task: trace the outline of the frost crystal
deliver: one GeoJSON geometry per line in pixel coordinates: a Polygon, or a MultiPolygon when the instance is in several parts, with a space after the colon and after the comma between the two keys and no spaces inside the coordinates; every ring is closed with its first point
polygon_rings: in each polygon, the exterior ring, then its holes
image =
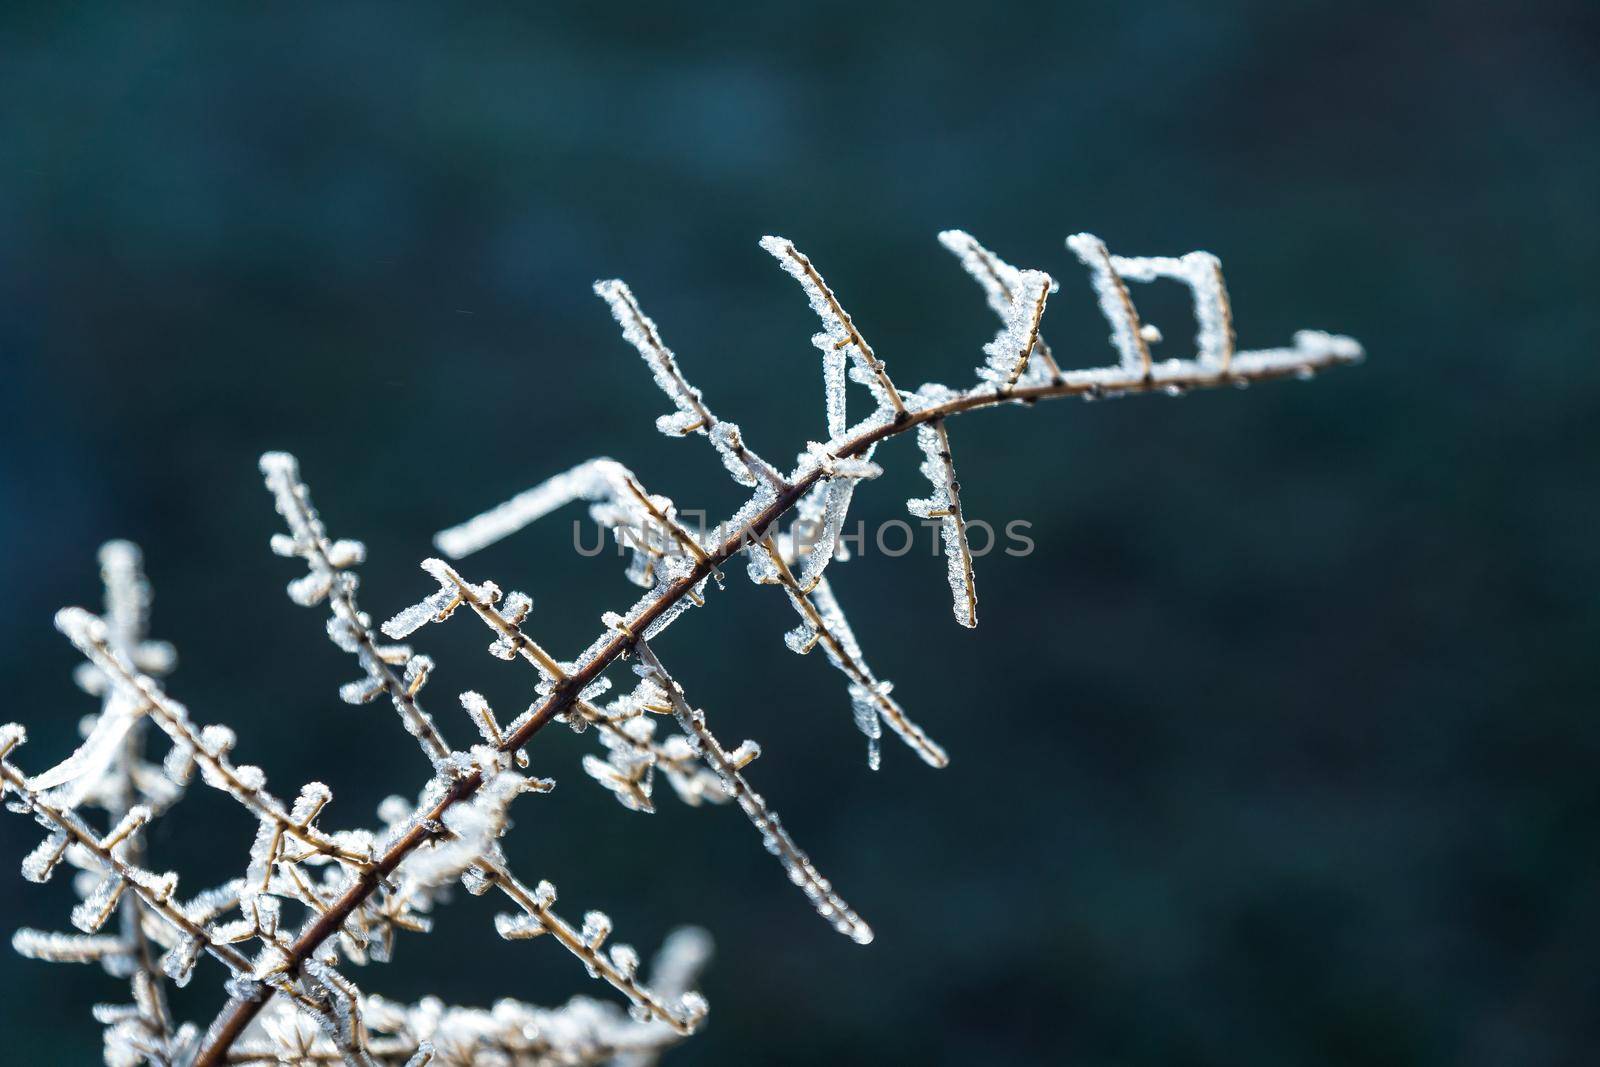
{"type": "Polygon", "coordinates": [[[522,940],[534,938],[545,933],[545,926],[534,916],[525,914],[513,915],[500,913],[495,916],[494,923],[499,936],[507,940],[522,940]]]}
{"type": "Polygon", "coordinates": [[[1198,251],[1179,257],[1109,257],[1113,268],[1122,278],[1146,283],[1163,277],[1183,282],[1191,291],[1197,328],[1196,340],[1197,360],[1202,366],[1224,372],[1228,371],[1233,356],[1234,344],[1231,309],[1223,280],[1220,260],[1210,253],[1198,251]]]}
{"type": "Polygon", "coordinates": [[[1120,355],[1121,367],[1124,372],[1143,374],[1149,373],[1151,360],[1148,345],[1141,331],[1138,315],[1121,277],[1118,273],[1103,241],[1091,234],[1081,233],[1067,238],[1067,245],[1090,271],[1090,278],[1102,313],[1112,328],[1110,339],[1120,355]]]}
{"type": "Polygon", "coordinates": [[[72,912],[71,920],[74,926],[87,933],[97,932],[110,916],[126,887],[126,883],[119,877],[107,877],[96,884],[93,890],[72,912]]]}
{"type": "Polygon", "coordinates": [[[800,506],[800,522],[804,524],[812,542],[803,562],[799,580],[802,587],[814,587],[828,564],[835,559],[839,551],[840,538],[858,480],[880,474],[881,468],[850,466],[838,475],[823,482],[800,506]]]}
{"type": "MultiPolygon", "coordinates": [[[[1022,304],[1027,305],[1024,289],[1024,272],[1001,259],[964,231],[947,229],[938,235],[940,242],[961,260],[963,268],[983,289],[989,306],[1008,328],[1018,296],[1023,296],[1022,304]]],[[[1043,338],[1035,335],[1033,356],[1038,368],[1030,361],[1028,373],[1056,381],[1062,380],[1061,372],[1043,338]]]]}
{"type": "Polygon", "coordinates": [[[405,609],[383,624],[382,632],[392,639],[405,639],[428,623],[447,618],[448,610],[457,600],[453,590],[441,589],[420,602],[405,609]]]}
{"type": "Polygon", "coordinates": [[[933,491],[929,497],[907,500],[908,511],[916,517],[939,520],[956,622],[970,628],[976,626],[976,594],[971,553],[948,438],[943,421],[936,419],[918,426],[917,440],[924,457],[920,470],[929,481],[933,491]]]}
{"type": "Polygon", "coordinates": [[[24,878],[30,882],[41,883],[48,881],[54,870],[64,856],[70,841],[69,836],[65,830],[57,830],[42,841],[22,860],[21,871],[24,878]]]}
{"type": "Polygon", "coordinates": [[[1010,388],[1022,380],[1037,384],[1046,380],[1043,361],[1033,362],[1031,358],[1038,349],[1040,325],[1048,297],[1058,287],[1048,274],[1026,269],[1017,277],[1017,288],[1005,314],[1004,327],[993,341],[983,347],[988,360],[978,371],[979,377],[1001,388],[1010,388]],[[1038,369],[1032,376],[1024,377],[1030,367],[1038,369]]]}
{"type": "Polygon", "coordinates": [[[602,911],[590,911],[585,913],[581,932],[581,936],[586,946],[591,950],[597,950],[609,935],[613,928],[612,920],[602,911]]]}
{"type": "Polygon", "coordinates": [[[161,962],[164,973],[179,987],[187,986],[192,975],[195,965],[206,944],[199,938],[186,938],[164,956],[161,962]]]}
{"type": "Polygon", "coordinates": [[[469,802],[452,806],[443,817],[443,828],[450,835],[429,848],[416,851],[406,864],[403,871],[414,881],[424,887],[436,886],[457,878],[468,868],[484,857],[507,826],[506,812],[512,799],[524,790],[522,779],[514,773],[502,773],[487,781],[469,802]]]}

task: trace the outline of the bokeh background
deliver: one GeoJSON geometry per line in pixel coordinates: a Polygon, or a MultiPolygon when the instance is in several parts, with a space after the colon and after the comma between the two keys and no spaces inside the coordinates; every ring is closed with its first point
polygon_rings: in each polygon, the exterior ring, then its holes
{"type": "MultiPolygon", "coordinates": [[[[562,787],[521,807],[515,866],[558,883],[571,910],[602,906],[641,948],[685,920],[715,933],[710,1028],[672,1058],[681,1063],[1558,1064],[1593,1062],[1600,992],[1600,757],[1596,250],[1600,245],[1600,20],[1587,4],[1273,3],[782,5],[695,10],[626,2],[518,12],[336,3],[294,12],[8,4],[0,28],[0,693],[32,733],[31,767],[63,756],[92,701],[70,688],[71,651],[48,623],[56,606],[96,601],[95,546],[112,535],[141,541],[157,591],[156,628],[183,656],[171,688],[204,721],[227,721],[281,789],[318,777],[335,787],[334,823],[368,824],[381,797],[420,785],[425,767],[387,709],[338,703],[352,665],[280,591],[294,568],[265,551],[276,521],[254,467],[263,448],[295,450],[334,533],[366,539],[365,604],[381,616],[423,595],[430,533],[588,456],[610,454],[684,505],[729,510],[739,499],[707,447],[654,434],[665,403],[588,288],[594,277],[625,276],[712,402],[768,454],[787,457],[822,427],[820,383],[805,301],[754,242],[777,231],[811,253],[902,382],[967,380],[994,325],[979,294],[933,237],[953,225],[1062,280],[1047,334],[1071,365],[1109,361],[1090,291],[1060,241],[1086,228],[1129,255],[1206,248],[1223,257],[1244,346],[1278,345],[1303,326],[1350,332],[1371,352],[1364,368],[1247,391],[988,413],[952,426],[971,514],[1032,522],[1036,554],[981,562],[981,629],[953,626],[940,564],[924,554],[853,562],[835,580],[872,659],[954,759],[935,773],[894,742],[871,774],[837,674],[782,647],[789,607],[741,577],[673,629],[660,651],[727,735],[763,743],[756,781],[880,935],[862,950],[818,923],[733,810],[625,813],[576,768],[592,737],[541,736],[534,764],[562,787]]],[[[554,945],[497,942],[488,901],[466,898],[362,983],[391,996],[557,1001],[596,988],[554,945]]],[[[572,654],[632,595],[615,560],[575,557],[567,515],[475,559],[468,571],[533,593],[537,636],[572,654]]],[[[100,1054],[88,1004],[125,995],[102,973],[0,960],[0,1019],[9,1063],[92,1063],[100,1054]]],[[[197,888],[241,867],[252,830],[240,811],[200,789],[152,833],[152,849],[197,888]]],[[[468,733],[452,695],[476,687],[511,715],[532,696],[527,672],[484,656],[482,628],[462,621],[420,637],[441,665],[428,695],[454,737],[468,733]]],[[[66,926],[68,890],[0,879],[4,925],[66,926]]],[[[901,444],[857,508],[868,522],[896,517],[917,487],[915,449],[901,444]]],[[[1181,293],[1151,289],[1140,302],[1179,355],[1191,331],[1181,293]]],[[[0,859],[13,868],[37,834],[16,818],[0,827],[0,859]]],[[[221,993],[200,979],[181,1003],[204,1021],[221,993]]]]}

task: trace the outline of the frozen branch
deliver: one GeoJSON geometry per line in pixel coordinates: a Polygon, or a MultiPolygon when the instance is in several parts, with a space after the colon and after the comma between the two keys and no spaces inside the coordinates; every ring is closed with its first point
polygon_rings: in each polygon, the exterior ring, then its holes
{"type": "Polygon", "coordinates": [[[108,546],[102,558],[107,587],[106,618],[66,608],[56,621],[86,658],[79,680],[104,701],[78,750],[32,779],[7,760],[22,730],[0,728],[0,789],[47,831],[21,867],[26,878],[43,882],[62,862],[92,873],[72,917],[82,936],[18,931],[17,950],[40,960],[98,963],[131,982],[133,1003],[96,1010],[106,1027],[108,1062],[211,1067],[224,1062],[469,1063],[645,1063],[704,1018],[706,1003],[691,987],[692,960],[643,982],[633,949],[609,942],[610,918],[591,910],[577,926],[558,916],[549,882],[531,889],[510,872],[500,846],[512,797],[553,783],[523,776],[529,742],[552,721],[599,733],[606,758],[584,757],[584,769],[629,808],[649,812],[658,771],[687,804],[734,800],[822,915],[860,943],[872,933],[817,872],[743,774],[759,750],[750,742],[726,750],[659,661],[653,644],[743,552],[753,581],[782,587],[800,620],[784,640],[798,654],[819,646],[847,680],[854,716],[876,768],[884,723],[936,768],[949,758],[907,714],[867,664],[824,570],[844,556],[840,533],[858,484],[879,475],[878,446],[915,430],[931,495],[907,502],[913,514],[940,522],[954,615],[963,626],[977,622],[972,557],[946,422],[968,412],[1060,398],[1165,393],[1303,377],[1362,359],[1361,347],[1349,338],[1303,330],[1288,348],[1235,352],[1231,306],[1216,257],[1199,251],[1176,257],[1115,257],[1098,238],[1079,233],[1067,243],[1086,268],[1118,358],[1110,365],[1064,372],[1041,336],[1044,311],[1056,284],[1046,273],[1012,267],[959,230],[941,234],[1003,322],[974,381],[959,388],[931,384],[903,393],[809,259],[781,237],[761,243],[802,286],[823,327],[813,341],[823,356],[827,441],[807,443],[790,474],[780,474],[745,445],[737,426],[715,417],[624,283],[598,282],[595,288],[675,409],[657,424],[669,436],[706,435],[749,498],[709,533],[690,530],[669,498],[649,493],[625,466],[604,458],[580,465],[437,537],[444,554],[462,557],[575,500],[588,501],[592,518],[632,552],[627,576],[645,590],[625,611],[604,613],[601,634],[571,661],[552,653],[525,631],[533,599],[468,580],[441,559],[423,563],[438,589],[387,621],[381,634],[398,641],[466,606],[493,632],[492,654],[533,667],[535,700],[505,725],[476,692],[460,697],[482,744],[454,751],[419,700],[433,661],[384,642],[356,601],[361,543],[329,538],[291,456],[269,452],[261,469],[289,532],[273,537],[273,549],[306,565],[288,591],[297,604],[330,603],[329,637],[358,660],[364,675],[340,691],[352,703],[387,696],[433,766],[414,806],[394,797],[379,811],[387,830],[328,833],[317,824],[331,793],[312,781],[287,805],[267,790],[261,769],[232,762],[233,733],[221,725],[199,728],[156,679],[171,664],[170,650],[143,637],[148,595],[131,546],[108,546]],[[515,907],[495,923],[509,940],[548,935],[631,1002],[637,1021],[620,1022],[620,1007],[579,999],[551,1011],[504,1002],[489,1013],[426,1001],[407,1007],[364,994],[337,965],[388,959],[396,931],[426,932],[429,910],[453,881],[478,894],[497,888],[515,907]],[[259,827],[244,876],[180,904],[174,875],[148,870],[139,853],[144,826],[180,796],[193,768],[257,817],[259,827]],[[1126,283],[1174,279],[1190,289],[1197,328],[1194,359],[1153,359],[1160,331],[1141,321],[1126,283]],[[199,955],[212,954],[228,968],[228,1003],[204,1034],[171,1020],[160,985],[186,982],[199,955]],[[640,684],[602,706],[610,666],[637,652],[640,684]],[[173,745],[160,770],[142,759],[141,732],[152,722],[173,745]],[[876,407],[853,424],[846,416],[846,384],[852,379],[872,393],[876,407]],[[92,830],[75,809],[90,801],[107,809],[110,829],[92,830]],[[815,541],[776,529],[791,514],[818,532],[815,541]],[[670,715],[683,733],[658,739],[654,724],[670,715]],[[286,903],[305,913],[292,934],[280,912],[286,903]],[[101,931],[120,912],[121,936],[101,931]]]}
{"type": "Polygon", "coordinates": [[[760,753],[758,747],[747,741],[731,752],[725,749],[710,731],[702,711],[689,706],[678,683],[668,674],[647,642],[640,641],[636,647],[646,676],[654,679],[671,703],[672,711],[686,735],[692,738],[695,749],[715,771],[763,839],[764,845],[780,859],[791,881],[803,890],[819,914],[856,943],[866,945],[874,939],[872,930],[817,871],[805,853],[794,843],[778,816],[744,778],[743,768],[760,753]]]}
{"type": "Polygon", "coordinates": [[[309,574],[289,584],[290,599],[303,606],[313,606],[326,597],[333,611],[328,627],[329,638],[340,648],[357,656],[366,677],[341,689],[340,696],[349,703],[364,703],[386,693],[408,729],[435,765],[451,751],[416,698],[432,666],[425,657],[412,657],[407,647],[379,645],[369,617],[356,606],[357,577],[351,568],[366,558],[363,543],[350,540],[330,541],[300,477],[296,460],[288,453],[272,452],[261,457],[260,468],[290,533],[275,535],[271,546],[278,555],[305,559],[309,574]]]}
{"type": "Polygon", "coordinates": [[[933,486],[931,497],[908,500],[908,511],[917,517],[939,521],[956,621],[963,626],[971,628],[977,625],[976,605],[977,597],[965,516],[962,509],[959,484],[956,478],[948,437],[942,420],[935,420],[918,426],[917,440],[924,457],[920,470],[933,486]]]}

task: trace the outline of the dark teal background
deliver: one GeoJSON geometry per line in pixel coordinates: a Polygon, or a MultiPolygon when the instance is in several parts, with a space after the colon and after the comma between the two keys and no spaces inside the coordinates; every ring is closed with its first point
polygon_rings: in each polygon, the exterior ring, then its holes
{"type": "MultiPolygon", "coordinates": [[[[519,871],[558,882],[567,912],[602,906],[641,949],[684,920],[716,934],[709,1027],[676,1063],[1571,1064],[1593,1062],[1600,992],[1600,755],[1596,250],[1600,245],[1600,20],[1587,4],[1261,4],[588,6],[560,11],[333,4],[258,12],[13,5],[0,22],[0,716],[29,724],[28,768],[60,759],[92,701],[70,688],[71,649],[49,626],[54,608],[98,597],[93,551],[112,535],[144,543],[157,592],[156,630],[182,653],[171,687],[202,722],[227,721],[282,793],[315,776],[334,786],[331,825],[368,824],[381,797],[420,785],[427,768],[388,710],[337,702],[353,666],[281,592],[295,569],[265,551],[276,521],[254,468],[263,448],[295,450],[334,534],[368,541],[364,602],[382,616],[422,596],[430,533],[590,455],[614,455],[685,507],[738,503],[710,449],[653,432],[666,403],[588,288],[594,277],[625,276],[714,406],[769,455],[786,459],[822,428],[821,389],[805,301],[754,242],[776,231],[809,251],[901,382],[968,380],[994,322],[934,233],[955,225],[1063,281],[1046,323],[1064,363],[1110,361],[1087,284],[1060,242],[1088,228],[1125,254],[1214,250],[1225,262],[1242,344],[1261,348],[1311,326],[1358,336],[1370,361],[1308,384],[983,414],[951,425],[970,513],[1033,522],[1034,556],[980,561],[981,629],[953,626],[940,561],[870,555],[834,578],[871,658],[954,760],[935,773],[894,742],[871,774],[837,674],[782,648],[789,607],[739,574],[658,648],[725,736],[764,744],[751,776],[880,937],[865,950],[827,932],[731,809],[627,814],[578,771],[592,737],[541,736],[533,768],[562,780],[554,795],[523,801],[509,848],[519,871]]],[[[596,988],[554,945],[498,942],[488,901],[466,897],[361,984],[394,997],[559,999],[596,988]]],[[[566,515],[471,561],[466,572],[534,595],[533,634],[570,656],[634,596],[615,561],[577,558],[566,515]]],[[[81,1063],[100,1055],[88,1005],[126,992],[101,973],[4,958],[0,1018],[8,1063],[81,1063]]],[[[480,688],[508,718],[532,697],[529,672],[483,655],[488,632],[465,618],[418,637],[441,664],[426,697],[453,739],[470,736],[453,694],[480,688]]],[[[242,868],[252,829],[240,811],[199,789],[150,838],[192,890],[242,868]]],[[[0,879],[4,925],[67,926],[68,888],[0,879]]],[[[895,518],[918,486],[914,448],[880,452],[892,473],[857,497],[862,519],[895,518]]],[[[1180,355],[1191,332],[1180,296],[1154,289],[1140,301],[1180,355]]],[[[205,964],[181,1006],[204,1022],[219,1003],[217,971],[205,964]]],[[[13,868],[36,834],[15,817],[0,827],[0,858],[13,868]]]]}

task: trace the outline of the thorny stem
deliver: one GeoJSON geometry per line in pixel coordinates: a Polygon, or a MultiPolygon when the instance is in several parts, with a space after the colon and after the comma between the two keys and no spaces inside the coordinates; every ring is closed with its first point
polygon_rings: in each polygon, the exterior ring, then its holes
{"type": "MultiPolygon", "coordinates": [[[[1329,350],[1296,358],[1286,355],[1249,364],[1237,358],[1227,370],[1190,363],[1065,373],[1058,382],[999,390],[984,384],[944,402],[910,411],[901,407],[893,421],[871,426],[832,451],[839,458],[859,456],[878,443],[911,430],[922,423],[1011,402],[1027,403],[1063,397],[1182,391],[1312,375],[1322,370],[1359,362],[1361,355],[1329,350]]],[[[825,474],[819,467],[782,488],[766,508],[723,540],[632,619],[579,670],[563,678],[515,732],[505,737],[498,749],[513,754],[574,703],[581,692],[630,649],[638,635],[726,561],[762,537],[825,474]]],[[[285,949],[284,974],[292,974],[348,919],[409,854],[436,836],[426,827],[437,824],[454,804],[471,797],[484,784],[481,773],[475,771],[457,780],[423,816],[285,949]]],[[[211,1026],[206,1044],[191,1067],[217,1067],[267,1001],[263,998],[231,1000],[211,1026]]]]}

